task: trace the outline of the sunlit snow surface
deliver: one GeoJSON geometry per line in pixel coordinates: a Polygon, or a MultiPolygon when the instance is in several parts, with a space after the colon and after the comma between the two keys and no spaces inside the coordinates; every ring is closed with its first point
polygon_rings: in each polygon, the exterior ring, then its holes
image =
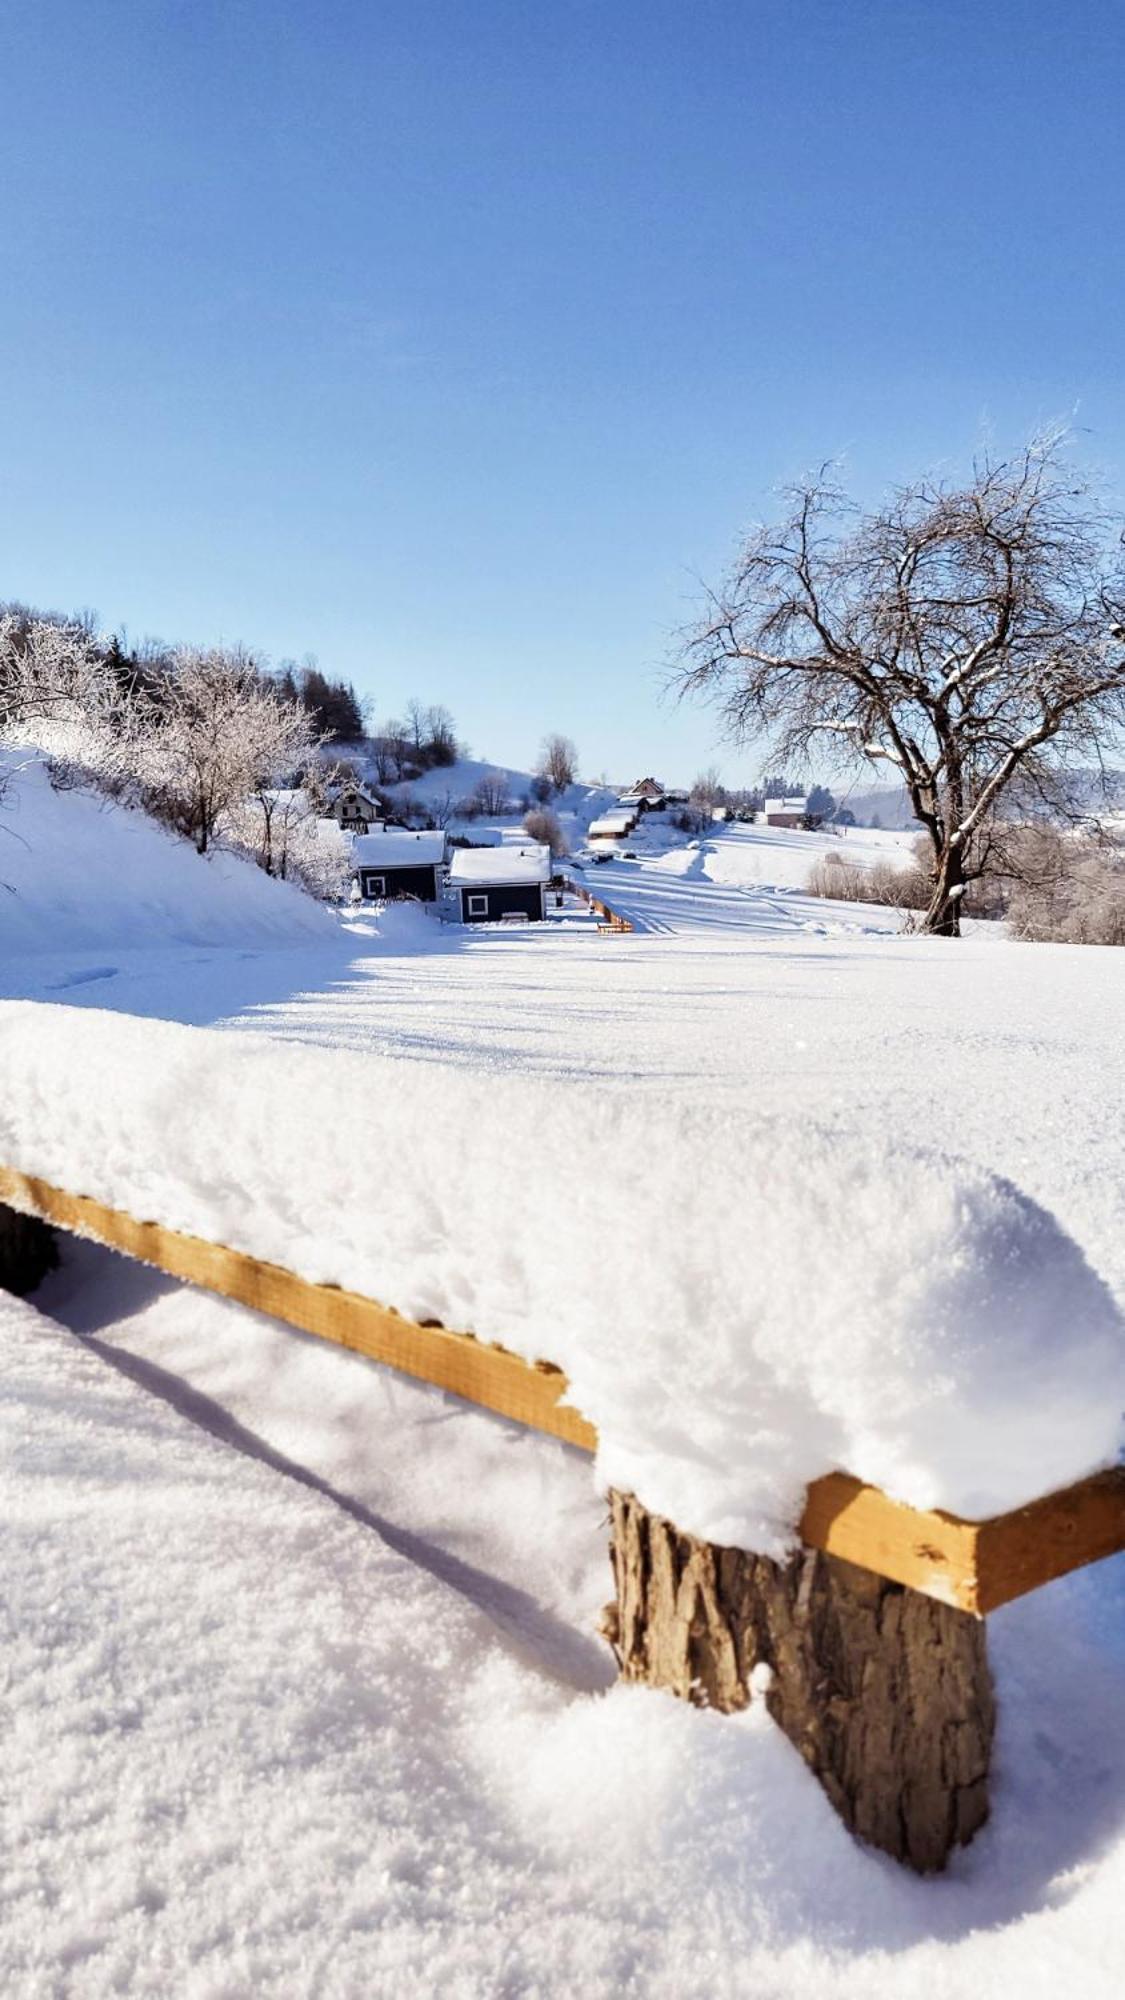
{"type": "Polygon", "coordinates": [[[1119,1991],[1125,1846],[1125,1750],[1119,1725],[1125,1620],[1120,1563],[1044,1591],[990,1621],[1001,1704],[992,1823],[942,1881],[920,1882],[850,1841],[800,1760],[761,1715],[718,1719],[641,1690],[607,1690],[609,1663],[589,1634],[608,1583],[603,1523],[579,1457],[94,1250],[79,1249],[39,1302],[79,1331],[81,1345],[22,1305],[0,1303],[4,1357],[0,1453],[6,1668],[2,1952],[5,1995],[368,1995],[728,1995],[897,2000],[905,1993],[1113,1996],[1119,1991]]]}
{"type": "MultiPolygon", "coordinates": [[[[1120,1727],[1125,1634],[1121,1561],[1043,1591],[989,1621],[1001,1705],[993,1822],[943,1882],[920,1884],[850,1843],[793,1753],[759,1718],[732,1724],[642,1693],[605,1692],[609,1665],[592,1634],[609,1585],[602,1514],[584,1459],[272,1325],[81,1248],[36,1301],[92,1343],[81,1349],[22,1307],[4,1306],[2,1506],[9,1699],[4,1712],[3,1986],[14,1995],[491,1993],[824,1996],[1117,1994],[1125,1951],[1125,1758],[1120,1727]]],[[[895,915],[805,898],[808,838],[734,831],[697,849],[589,870],[591,886],[638,921],[634,937],[605,936],[571,916],[543,931],[455,933],[411,912],[348,922],[320,943],[179,946],[123,928],[107,950],[58,934],[3,960],[2,993],[196,1023],[303,1044],[544,1079],[674,1117],[679,1105],[775,1121],[779,1181],[801,1160],[808,1126],[893,1133],[1007,1179],[1044,1210],[1123,1304],[1123,953],[1009,945],[984,932],[953,946],[897,936],[895,915]]],[[[595,1222],[577,1234],[565,1210],[552,1218],[562,1253],[613,1263],[641,1197],[671,1213],[686,1184],[704,1198],[716,1165],[702,1116],[690,1150],[613,1159],[595,1222]]],[[[497,1191],[534,1178],[535,1152],[513,1133],[497,1191]]]]}

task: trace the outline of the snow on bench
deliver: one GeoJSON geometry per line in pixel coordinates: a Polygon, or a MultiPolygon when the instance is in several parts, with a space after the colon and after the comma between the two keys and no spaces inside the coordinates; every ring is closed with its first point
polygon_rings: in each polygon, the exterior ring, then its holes
{"type": "MultiPolygon", "coordinates": [[[[501,1343],[513,1368],[549,1357],[546,1402],[566,1421],[562,1392],[597,1447],[596,1479],[613,1496],[618,1600],[610,1631],[623,1672],[729,1708],[751,1699],[755,1666],[729,1592],[774,1630],[783,1671],[767,1700],[856,1831],[921,1866],[936,1866],[984,1817],[991,1718],[983,1644],[965,1614],[1003,1600],[996,1564],[1025,1562],[1024,1589],[1045,1578],[1028,1557],[1044,1520],[1013,1541],[1012,1515],[1112,1463],[1119,1447],[1125,1348],[1121,1318],[1107,1289],[1055,1220],[1008,1182],[870,1130],[786,1129],[711,1105],[672,1107],[553,1082],[318,1050],[106,1014],[11,1003],[0,1008],[5,1089],[0,1135],[9,1199],[24,1175],[264,1270],[248,1302],[278,1311],[275,1272],[317,1293],[340,1286],[387,1322],[400,1350],[429,1331],[435,1353],[501,1343]],[[852,1727],[867,1730],[862,1689],[824,1705],[825,1658],[892,1645],[892,1706],[922,1659],[945,1662],[886,1770],[849,1793],[852,1727]],[[896,1588],[895,1532],[915,1565],[968,1577],[976,1598],[922,1586],[925,1617],[888,1618],[869,1590],[896,1588]],[[795,1548],[840,1549],[832,1534],[877,1491],[867,1585],[849,1561],[810,1572],[795,1548]],[[930,1768],[950,1705],[975,1747],[963,1771],[930,1768]],[[682,1174],[616,1176],[612,1218],[603,1203],[607,1161],[681,1161],[682,1174]]],[[[1110,1480],[1100,1540],[1118,1546],[1122,1529],[1120,1491],[1110,1480]]],[[[1082,1535],[1047,1523],[1081,1561],[1082,1535]]]]}

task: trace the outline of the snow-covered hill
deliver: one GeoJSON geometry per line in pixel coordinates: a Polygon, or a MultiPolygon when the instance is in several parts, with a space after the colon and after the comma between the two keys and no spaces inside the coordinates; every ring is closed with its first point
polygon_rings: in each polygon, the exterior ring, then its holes
{"type": "Polygon", "coordinates": [[[52,788],[45,760],[32,750],[0,750],[0,778],[7,779],[0,800],[0,955],[90,950],[130,951],[170,945],[279,945],[308,943],[332,933],[332,919],[312,898],[295,887],[270,878],[253,865],[221,851],[201,858],[190,843],[173,836],[142,812],[127,810],[93,793],[52,788]]]}

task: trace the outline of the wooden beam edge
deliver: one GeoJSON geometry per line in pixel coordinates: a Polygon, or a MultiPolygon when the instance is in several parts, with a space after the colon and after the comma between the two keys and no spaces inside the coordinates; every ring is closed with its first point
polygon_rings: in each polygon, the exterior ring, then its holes
{"type": "Polygon", "coordinates": [[[1125,1465],[1103,1471],[980,1524],[977,1564],[979,1606],[983,1615],[1061,1577],[1125,1550],[1125,1465]]]}
{"type": "MultiPolygon", "coordinates": [[[[550,1362],[533,1363],[469,1334],[419,1322],[347,1289],[304,1279],[282,1267],[56,1187],[41,1179],[0,1165],[0,1201],[63,1229],[123,1252],[170,1275],[278,1319],[590,1453],[597,1449],[595,1426],[566,1402],[567,1377],[550,1362]]],[[[1095,1476],[1013,1512],[981,1521],[911,1507],[844,1472],[832,1472],[809,1484],[798,1532],[803,1543],[979,1617],[1059,1576],[1125,1548],[1125,1473],[1124,1469],[1095,1476]]]]}

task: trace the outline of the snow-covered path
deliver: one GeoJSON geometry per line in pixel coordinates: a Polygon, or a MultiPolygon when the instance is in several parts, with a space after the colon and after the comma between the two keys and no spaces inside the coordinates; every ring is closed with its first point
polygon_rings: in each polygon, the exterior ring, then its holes
{"type": "Polygon", "coordinates": [[[809,869],[827,851],[849,860],[903,859],[903,846],[898,836],[854,833],[849,843],[785,830],[733,825],[698,840],[665,845],[670,836],[642,823],[635,840],[621,845],[635,850],[635,859],[613,858],[587,866],[584,877],[593,891],[630,919],[642,934],[706,937],[719,933],[761,940],[813,936],[894,935],[902,925],[897,911],[828,903],[804,892],[809,869]]]}

